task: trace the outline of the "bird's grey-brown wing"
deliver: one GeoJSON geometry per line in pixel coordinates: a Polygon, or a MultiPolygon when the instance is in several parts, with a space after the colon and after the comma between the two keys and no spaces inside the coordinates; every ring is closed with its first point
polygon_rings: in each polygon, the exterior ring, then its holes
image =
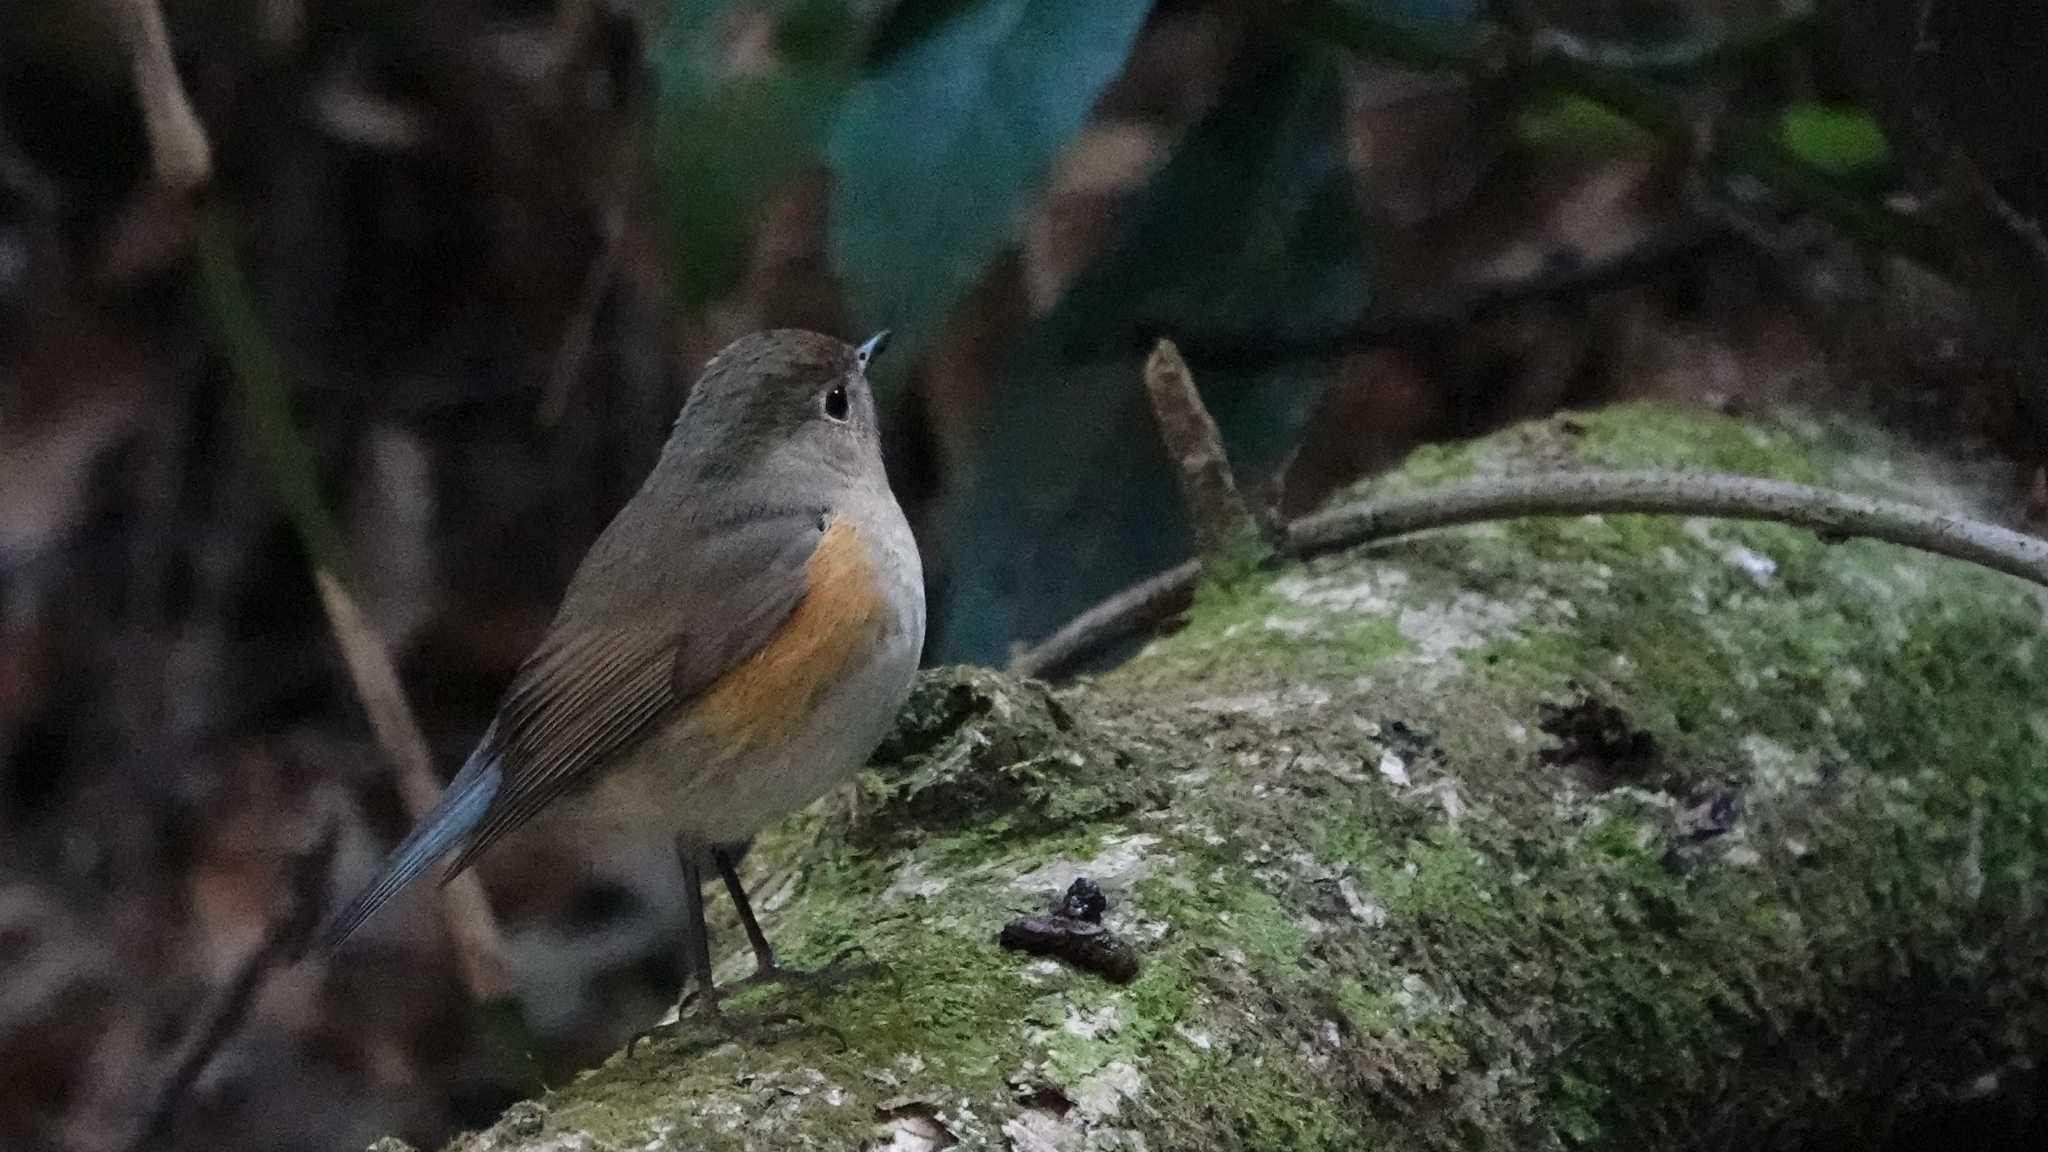
{"type": "MultiPolygon", "coordinates": [[[[688,538],[638,542],[668,549],[658,557],[643,553],[608,582],[602,602],[582,593],[582,573],[548,635],[519,672],[507,694],[490,738],[503,781],[486,814],[445,875],[456,875],[490,845],[524,823],[556,797],[586,781],[760,647],[789,616],[806,591],[807,563],[823,534],[823,516],[814,508],[751,513],[694,530],[688,538]]],[[[585,564],[605,562],[602,541],[585,564]]]]}

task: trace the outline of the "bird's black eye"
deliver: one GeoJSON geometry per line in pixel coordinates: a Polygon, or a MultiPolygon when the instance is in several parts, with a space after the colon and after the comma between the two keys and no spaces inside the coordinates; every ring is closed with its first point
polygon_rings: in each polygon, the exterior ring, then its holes
{"type": "Polygon", "coordinates": [[[824,414],[830,419],[841,422],[847,420],[849,409],[849,400],[846,386],[837,384],[825,394],[823,405],[824,414]]]}

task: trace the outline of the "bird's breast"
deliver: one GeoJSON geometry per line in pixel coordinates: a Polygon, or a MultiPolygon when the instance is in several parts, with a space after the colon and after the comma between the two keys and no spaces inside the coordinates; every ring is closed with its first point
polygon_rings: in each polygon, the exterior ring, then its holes
{"type": "Polygon", "coordinates": [[[658,826],[707,843],[743,839],[842,782],[864,762],[888,730],[911,687],[921,649],[925,616],[920,567],[914,542],[892,499],[883,507],[841,506],[805,565],[805,594],[767,643],[718,681],[688,712],[637,751],[624,771],[606,776],[607,801],[598,806],[613,823],[658,826]]]}
{"type": "Polygon", "coordinates": [[[871,654],[891,614],[873,549],[854,517],[834,515],[805,565],[804,591],[788,618],[772,633],[768,641],[715,683],[692,711],[696,725],[721,758],[740,755],[749,750],[787,744],[814,711],[822,696],[871,654]]]}

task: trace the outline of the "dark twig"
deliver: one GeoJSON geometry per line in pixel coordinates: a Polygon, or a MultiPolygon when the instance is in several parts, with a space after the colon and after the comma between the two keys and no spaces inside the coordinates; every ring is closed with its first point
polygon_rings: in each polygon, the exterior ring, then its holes
{"type": "Polygon", "coordinates": [[[1460,328],[1496,311],[1529,301],[1579,297],[1691,259],[1737,237],[1721,218],[1702,215],[1669,220],[1626,249],[1588,259],[1555,260],[1513,277],[1452,284],[1426,294],[1386,297],[1352,326],[1332,332],[1292,336],[1274,333],[1213,339],[1194,334],[1183,335],[1176,344],[1197,359],[1221,369],[1266,365],[1278,360],[1335,356],[1353,350],[1460,328]]]}
{"type": "Polygon", "coordinates": [[[158,182],[173,193],[195,193],[211,182],[211,152],[208,139],[178,76],[162,11],[157,0],[123,0],[119,12],[122,33],[129,49],[132,75],[150,144],[154,173],[158,182]]]}
{"type": "Polygon", "coordinates": [[[1812,31],[1816,14],[1812,3],[1800,3],[1773,17],[1734,27],[1723,34],[1652,47],[1588,40],[1554,28],[1537,29],[1528,38],[1536,55],[1552,54],[1579,64],[1615,71],[1657,76],[1686,76],[1753,59],[1780,48],[1812,31]]]}
{"type": "Polygon", "coordinates": [[[262,939],[210,1001],[153,1093],[142,1123],[129,1148],[135,1152],[162,1144],[169,1136],[180,1109],[201,1074],[227,1041],[237,1033],[271,973],[301,957],[309,944],[324,912],[324,894],[338,836],[338,821],[329,816],[314,841],[291,856],[287,866],[287,905],[268,926],[262,939]]]}
{"type": "Polygon", "coordinates": [[[1259,536],[1256,523],[1236,485],[1218,427],[1202,401],[1184,359],[1170,340],[1160,339],[1142,369],[1145,388],[1164,444],[1175,466],[1183,500],[1195,534],[1197,551],[1212,579],[1224,579],[1257,561],[1259,536]]]}
{"type": "Polygon", "coordinates": [[[2044,234],[2040,221],[2027,216],[2008,201],[1975,163],[1960,149],[1949,149],[1948,177],[1950,187],[1972,204],[2006,242],[2002,247],[2007,247],[2029,263],[2038,276],[2048,280],[2048,234],[2044,234]]]}
{"type": "Polygon", "coordinates": [[[1014,657],[1009,670],[1020,675],[1047,678],[1064,675],[1088,656],[1116,642],[1141,633],[1179,615],[1190,606],[1201,574],[1200,561],[1190,560],[1121,591],[1081,614],[1043,641],[1014,657]]]}
{"type": "MultiPolygon", "coordinates": [[[[433,771],[431,753],[385,646],[344,585],[331,571],[317,567],[314,574],[324,611],[369,720],[374,738],[397,770],[397,780],[404,805],[415,820],[421,818],[438,800],[441,790],[433,771]]],[[[441,887],[444,917],[471,996],[478,1004],[495,1000],[503,993],[507,982],[495,918],[480,883],[468,872],[441,887]]]]}

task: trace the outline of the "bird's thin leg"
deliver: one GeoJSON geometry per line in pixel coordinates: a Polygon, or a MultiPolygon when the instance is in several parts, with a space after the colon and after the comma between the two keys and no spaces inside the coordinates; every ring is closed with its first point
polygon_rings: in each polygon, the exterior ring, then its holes
{"type": "Polygon", "coordinates": [[[790,983],[823,986],[838,983],[873,966],[848,966],[845,961],[864,950],[857,945],[848,946],[822,968],[815,971],[801,971],[781,967],[777,962],[773,948],[759,924],[737,873],[737,864],[751,845],[749,841],[712,847],[710,856],[726,887],[754,951],[757,964],[756,972],[748,978],[748,983],[790,983]]]}
{"type": "Polygon", "coordinates": [[[736,853],[730,845],[715,847],[711,853],[713,861],[734,904],[757,961],[756,978],[766,978],[778,971],[773,949],[760,927],[736,870],[737,859],[746,850],[743,844],[736,853]]]}
{"type": "Polygon", "coordinates": [[[702,891],[702,872],[696,847],[678,838],[676,848],[677,856],[683,873],[685,916],[682,940],[682,958],[685,975],[678,1001],[678,1014],[690,998],[693,982],[697,985],[707,1008],[715,1010],[716,1002],[713,987],[709,934],[702,891]]]}

